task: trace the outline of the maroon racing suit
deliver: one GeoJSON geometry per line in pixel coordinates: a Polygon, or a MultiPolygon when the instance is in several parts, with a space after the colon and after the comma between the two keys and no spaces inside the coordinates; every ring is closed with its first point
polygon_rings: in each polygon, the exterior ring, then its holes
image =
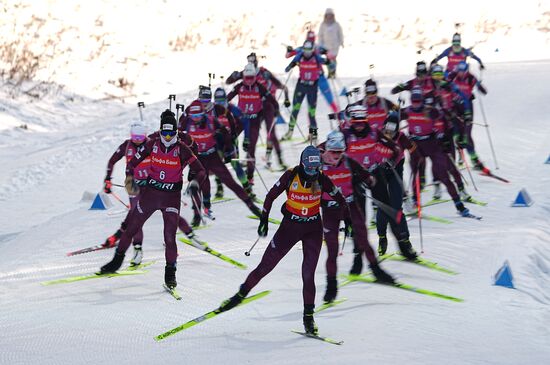
{"type": "MultiPolygon", "coordinates": [[[[415,142],[421,155],[425,158],[429,157],[432,162],[434,179],[443,183],[456,205],[460,200],[455,186],[451,181],[449,175],[449,157],[442,149],[435,136],[436,128],[435,129],[436,120],[440,118],[440,112],[436,109],[423,106],[419,108],[408,107],[401,112],[401,117],[407,119],[408,123],[409,138],[415,142]]],[[[418,171],[419,159],[415,155],[411,155],[411,165],[413,180],[413,194],[416,202],[417,200],[417,194],[416,181],[415,177],[418,171]]]]}
{"type": "MultiPolygon", "coordinates": [[[[120,145],[110,158],[108,162],[106,176],[110,179],[115,164],[124,157],[126,157],[126,164],[133,158],[137,151],[146,141],[146,139],[142,144],[138,145],[132,142],[131,139],[127,139],[120,145]]],[[[135,183],[140,187],[146,186],[150,162],[150,158],[146,158],[136,167],[133,174],[135,183]]],[[[130,210],[134,209],[139,199],[137,195],[129,195],[130,208],[126,217],[121,224],[121,232],[125,231],[127,226],[127,220],[130,210]]],[[[144,238],[142,229],[139,229],[133,237],[131,242],[135,245],[138,244],[142,244],[144,238]]]]}
{"type": "Polygon", "coordinates": [[[181,194],[183,169],[188,165],[194,171],[196,181],[201,182],[205,177],[205,173],[201,164],[193,153],[183,142],[179,141],[166,148],[159,137],[148,140],[128,164],[126,170],[127,176],[132,176],[135,167],[148,156],[151,160],[151,165],[147,185],[140,189],[139,199],[135,209],[131,210],[127,219],[127,229],[122,235],[117,249],[118,253],[124,254],[130,244],[132,237],[155,211],[161,210],[164,222],[164,235],[166,264],[174,265],[177,260],[177,247],[175,238],[178,225],[181,194]]]}
{"type": "MultiPolygon", "coordinates": [[[[353,229],[353,239],[356,243],[357,247],[360,252],[365,252],[366,257],[370,264],[378,264],[374,251],[369,243],[365,217],[363,211],[354,200],[354,192],[353,183],[359,181],[363,181],[367,183],[372,177],[358,162],[344,155],[337,165],[331,165],[324,163],[322,167],[323,174],[328,176],[345,197],[348,204],[351,218],[351,225],[353,229]]],[[[322,201],[322,208],[324,232],[328,255],[326,263],[327,278],[335,278],[337,273],[337,260],[339,244],[338,239],[340,221],[344,220],[344,213],[337,202],[328,194],[323,194],[322,201]]]]}
{"type": "MultiPolygon", "coordinates": [[[[126,144],[126,158],[128,163],[137,151],[137,146],[128,140],[119,146],[119,147],[111,157],[108,163],[107,171],[107,175],[110,176],[112,172],[114,164],[122,157],[118,157],[126,144]]],[[[134,180],[140,188],[147,185],[147,180],[148,170],[150,162],[150,158],[145,158],[138,166],[134,172],[134,180]],[[144,169],[146,165],[147,170],[144,169]]],[[[121,224],[120,231],[123,232],[127,229],[127,220],[131,210],[135,207],[138,201],[138,196],[129,195],[130,208],[124,220],[121,224]]],[[[197,147],[190,136],[180,131],[178,134],[179,139],[184,143],[195,153],[197,147]]],[[[178,220],[178,228],[187,235],[191,233],[192,229],[186,220],[180,216],[178,220]]],[[[141,244],[143,240],[143,232],[141,228],[133,238],[133,244],[141,244]]],[[[144,143],[149,139],[160,137],[159,132],[157,131],[149,135],[144,143]]]]}
{"type": "MultiPolygon", "coordinates": [[[[205,114],[200,122],[195,122],[189,117],[180,118],[181,124],[181,128],[187,132],[198,146],[198,150],[197,155],[206,172],[206,178],[200,186],[202,194],[202,202],[206,209],[210,209],[211,205],[210,197],[211,185],[208,176],[211,173],[215,175],[245,203],[249,209],[253,209],[254,205],[253,202],[242,186],[235,181],[221,157],[219,151],[223,151],[227,150],[225,146],[233,147],[229,131],[219,122],[218,118],[205,114]]],[[[193,207],[195,215],[199,215],[200,208],[198,205],[200,202],[200,198],[194,194],[193,201],[193,207]]]]}
{"type": "Polygon", "coordinates": [[[274,235],[264,253],[260,263],[249,275],[241,287],[240,292],[245,295],[264,277],[273,270],[280,261],[298,241],[302,240],[303,250],[302,273],[303,289],[303,298],[304,306],[314,306],[316,289],[315,284],[315,272],[322,244],[323,232],[323,225],[319,211],[321,195],[327,192],[344,210],[345,218],[349,219],[349,212],[345,199],[329,178],[320,172],[314,181],[308,181],[301,177],[300,167],[296,166],[284,173],[267,194],[263,207],[263,216],[268,217],[274,200],[285,190],[287,194],[287,199],[281,209],[284,217],[279,228],[274,235]]]}
{"type": "Polygon", "coordinates": [[[261,124],[261,120],[265,117],[264,105],[268,103],[276,107],[277,102],[267,89],[256,80],[252,85],[247,85],[242,82],[236,85],[232,91],[226,96],[229,103],[235,96],[239,95],[238,107],[243,113],[241,118],[245,120],[244,124],[248,126],[248,131],[245,129],[245,139],[248,138],[247,157],[248,161],[247,168],[247,178],[252,182],[255,168],[255,152],[261,124]]]}
{"type": "MultiPolygon", "coordinates": [[[[278,115],[279,107],[278,102],[274,99],[276,103],[274,103],[266,98],[263,101],[264,118],[268,135],[267,136],[267,145],[266,149],[268,161],[272,150],[274,148],[279,159],[282,160],[282,155],[280,145],[276,134],[275,127],[273,126],[275,115],[278,115]]],[[[272,72],[262,66],[258,67],[257,81],[265,87],[271,94],[274,98],[275,97],[277,89],[285,90],[285,87],[278,78],[275,77],[272,72]]],[[[226,80],[227,85],[242,79],[242,72],[234,71],[226,80]]],[[[288,100],[288,95],[285,96],[288,100]]]]}

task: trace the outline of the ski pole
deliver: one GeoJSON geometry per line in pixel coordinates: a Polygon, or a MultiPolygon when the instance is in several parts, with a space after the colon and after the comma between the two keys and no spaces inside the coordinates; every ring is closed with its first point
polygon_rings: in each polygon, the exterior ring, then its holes
{"type": "Polygon", "coordinates": [[[489,125],[488,125],[485,112],[482,101],[480,96],[479,100],[479,103],[482,114],[483,119],[489,141],[492,154],[495,164],[495,166],[497,170],[499,169],[495,151],[494,149],[492,140],[489,129],[489,125]]]}
{"type": "MultiPolygon", "coordinates": [[[[190,192],[190,195],[194,205],[199,211],[199,215],[201,219],[202,224],[205,225],[206,225],[203,215],[202,210],[202,198],[201,200],[201,204],[199,205],[196,200],[194,195],[193,188],[190,192]]],[[[200,196],[199,197],[200,199],[200,196]]]]}
{"type": "Polygon", "coordinates": [[[250,254],[253,249],[259,241],[261,237],[259,235],[258,238],[256,240],[249,249],[249,250],[244,252],[245,256],[250,256],[250,254]]]}
{"type": "Polygon", "coordinates": [[[256,163],[254,163],[254,167],[256,171],[257,172],[260,179],[267,192],[269,192],[269,188],[268,190],[266,183],[265,185],[265,182],[262,177],[257,167],[256,163]]]}
{"type": "Polygon", "coordinates": [[[175,94],[170,94],[168,100],[169,98],[169,108],[171,112],[172,109],[172,100],[176,101],[175,100],[176,96],[175,94]]]}
{"type": "Polygon", "coordinates": [[[139,102],[137,103],[140,115],[140,120],[143,121],[142,107],[143,108],[145,108],[145,106],[144,102],[139,102]]]}
{"type": "Polygon", "coordinates": [[[300,134],[301,134],[305,141],[306,141],[310,138],[306,138],[298,123],[297,122],[296,120],[296,127],[297,127],[300,134]]]}
{"type": "Polygon", "coordinates": [[[366,194],[366,192],[365,191],[365,196],[370,199],[375,203],[376,203],[377,207],[383,211],[391,218],[397,223],[400,223],[403,215],[402,211],[398,211],[389,205],[376,199],[371,196],[366,194]]]}
{"type": "Polygon", "coordinates": [[[476,191],[478,191],[477,187],[474,180],[468,163],[466,159],[465,160],[464,150],[460,148],[459,147],[459,151],[464,162],[468,172],[473,185],[476,191]]]}
{"type": "Polygon", "coordinates": [[[184,105],[182,104],[177,103],[176,106],[176,119],[178,122],[179,124],[179,112],[181,108],[182,114],[183,114],[184,109],[184,105]]]}
{"type": "Polygon", "coordinates": [[[118,201],[122,204],[128,209],[130,209],[130,206],[122,201],[120,197],[118,197],[115,193],[111,191],[111,193],[110,194],[118,201]]]}
{"type": "Polygon", "coordinates": [[[423,243],[422,224],[421,198],[420,185],[420,171],[418,171],[416,175],[416,184],[417,204],[418,215],[419,227],[420,238],[421,248],[421,253],[424,253],[423,243]]]}
{"type": "Polygon", "coordinates": [[[347,235],[345,233],[344,237],[343,242],[341,249],[341,250],[338,255],[341,256],[343,255],[344,247],[345,247],[346,239],[347,235]]]}
{"type": "MultiPolygon", "coordinates": [[[[277,98],[277,104],[285,91],[287,86],[287,84],[291,76],[294,69],[293,67],[289,72],[284,84],[283,85],[282,91],[277,98]]],[[[272,131],[275,125],[275,121],[274,121],[267,134],[267,140],[269,140],[271,136],[272,131]]]]}

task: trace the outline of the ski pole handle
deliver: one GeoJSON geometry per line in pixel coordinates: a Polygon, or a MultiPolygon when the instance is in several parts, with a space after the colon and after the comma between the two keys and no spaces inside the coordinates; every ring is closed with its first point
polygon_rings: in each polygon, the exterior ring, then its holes
{"type": "Polygon", "coordinates": [[[139,102],[137,103],[140,115],[140,120],[143,121],[143,118],[142,109],[145,108],[145,103],[143,102],[139,102]]]}
{"type": "Polygon", "coordinates": [[[176,101],[175,100],[176,96],[175,94],[170,94],[168,100],[169,98],[169,109],[172,110],[172,100],[176,101]]]}
{"type": "Polygon", "coordinates": [[[252,251],[255,246],[259,241],[261,237],[259,235],[258,237],[254,243],[252,245],[248,251],[245,251],[245,256],[250,256],[251,251],[252,251]]]}

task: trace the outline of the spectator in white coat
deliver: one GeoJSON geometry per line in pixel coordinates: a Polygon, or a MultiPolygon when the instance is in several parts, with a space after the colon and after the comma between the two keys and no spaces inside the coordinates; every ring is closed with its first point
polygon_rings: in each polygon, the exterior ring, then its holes
{"type": "Polygon", "coordinates": [[[325,12],[324,19],[320,26],[318,33],[318,40],[319,44],[325,48],[336,58],[337,57],[340,46],[344,47],[344,38],[341,26],[335,19],[334,9],[328,7],[325,12]]]}

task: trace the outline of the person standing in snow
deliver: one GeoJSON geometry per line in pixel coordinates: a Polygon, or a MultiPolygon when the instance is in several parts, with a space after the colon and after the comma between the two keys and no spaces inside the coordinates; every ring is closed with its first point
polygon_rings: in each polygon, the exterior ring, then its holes
{"type": "Polygon", "coordinates": [[[335,19],[334,9],[328,7],[325,12],[324,19],[320,26],[318,33],[318,43],[330,52],[334,58],[334,67],[332,72],[327,76],[334,79],[336,71],[336,58],[338,54],[340,46],[344,47],[344,38],[341,26],[335,19]]]}

